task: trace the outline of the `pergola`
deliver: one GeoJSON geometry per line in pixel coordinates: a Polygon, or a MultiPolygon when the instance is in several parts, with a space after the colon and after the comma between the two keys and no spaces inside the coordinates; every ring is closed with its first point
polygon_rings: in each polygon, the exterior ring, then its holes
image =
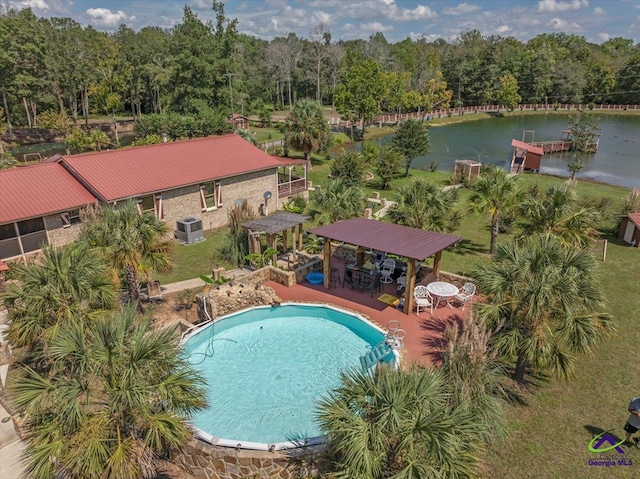
{"type": "Polygon", "coordinates": [[[330,240],[351,244],[357,247],[356,262],[361,265],[364,260],[364,251],[368,249],[389,253],[409,259],[407,266],[407,280],[405,289],[404,314],[410,314],[413,308],[413,290],[415,286],[415,261],[422,261],[429,257],[434,255],[434,261],[433,274],[438,275],[440,267],[441,251],[463,239],[457,236],[434,232],[363,218],[355,218],[308,230],[308,232],[316,235],[325,238],[323,267],[324,279],[324,287],[329,288],[331,265],[331,253],[330,240]]]}
{"type": "MultiPolygon", "coordinates": [[[[297,251],[302,248],[302,227],[304,222],[311,217],[299,214],[281,211],[276,212],[276,213],[243,223],[241,226],[248,231],[249,239],[249,253],[261,253],[261,248],[259,239],[259,235],[265,234],[267,239],[267,246],[277,250],[277,233],[283,233],[283,245],[286,252],[288,247],[288,234],[291,229],[291,234],[294,259],[297,257],[297,251]]],[[[277,255],[272,258],[274,264],[276,263],[277,255]]]]}

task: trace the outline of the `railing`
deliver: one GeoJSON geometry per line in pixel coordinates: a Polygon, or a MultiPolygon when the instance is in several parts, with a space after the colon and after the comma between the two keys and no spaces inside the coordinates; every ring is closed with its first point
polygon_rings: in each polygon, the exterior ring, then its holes
{"type": "Polygon", "coordinates": [[[297,193],[302,192],[307,190],[307,182],[305,178],[298,178],[288,181],[288,176],[286,181],[280,182],[280,177],[279,175],[278,193],[278,197],[285,197],[297,193]]]}
{"type": "MultiPolygon", "coordinates": [[[[457,116],[470,113],[506,111],[504,107],[493,104],[488,105],[468,106],[438,110],[434,110],[418,112],[413,112],[397,114],[383,114],[372,117],[370,121],[371,125],[394,124],[409,119],[417,120],[457,116]]],[[[586,111],[603,111],[640,110],[640,105],[621,105],[599,104],[593,105],[591,109],[588,104],[551,104],[539,103],[537,104],[521,104],[516,106],[514,110],[527,111],[577,111],[581,110],[586,111]]],[[[330,117],[328,121],[333,131],[343,131],[352,127],[361,127],[362,122],[353,123],[348,121],[344,121],[339,117],[330,117]]]]}

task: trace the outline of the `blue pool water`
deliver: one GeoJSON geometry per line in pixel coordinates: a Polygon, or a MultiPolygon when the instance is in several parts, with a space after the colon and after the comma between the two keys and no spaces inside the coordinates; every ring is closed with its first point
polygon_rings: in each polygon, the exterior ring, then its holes
{"type": "Polygon", "coordinates": [[[317,401],[340,384],[340,372],[361,366],[359,358],[384,339],[384,333],[372,325],[352,315],[326,307],[299,305],[284,305],[279,307],[259,308],[228,317],[206,327],[187,340],[183,347],[190,360],[205,378],[209,386],[208,400],[209,408],[194,415],[192,422],[197,428],[213,436],[238,441],[248,441],[268,444],[315,437],[321,434],[313,419],[317,401]]]}

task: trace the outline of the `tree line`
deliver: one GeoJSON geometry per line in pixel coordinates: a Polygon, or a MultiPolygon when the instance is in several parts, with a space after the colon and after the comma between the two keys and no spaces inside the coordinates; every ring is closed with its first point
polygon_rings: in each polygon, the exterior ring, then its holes
{"type": "Polygon", "coordinates": [[[345,119],[365,119],[381,111],[416,111],[451,106],[471,106],[494,102],[508,106],[517,94],[523,103],[640,103],[640,47],[628,38],[613,38],[601,44],[588,43],[583,36],[561,33],[539,35],[525,42],[497,35],[484,37],[476,30],[462,33],[455,41],[408,39],[391,44],[381,32],[370,36],[368,40],[334,40],[327,25],[319,24],[304,39],[294,33],[268,41],[237,32],[237,21],[226,16],[223,2],[212,0],[215,21],[203,21],[186,5],[182,21],[169,30],[151,25],[136,31],[123,24],[113,33],[102,32],[68,18],[39,18],[29,9],[0,11],[0,89],[5,126],[48,127],[46,113],[66,114],[74,124],[84,121],[87,126],[89,115],[131,115],[137,119],[147,113],[209,114],[211,110],[227,115],[232,111],[265,115],[265,110],[290,108],[298,98],[313,98],[320,103],[333,105],[345,119]]]}

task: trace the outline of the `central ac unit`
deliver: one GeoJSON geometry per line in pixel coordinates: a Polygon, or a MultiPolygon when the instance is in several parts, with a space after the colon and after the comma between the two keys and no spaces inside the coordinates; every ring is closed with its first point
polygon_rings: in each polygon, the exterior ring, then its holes
{"type": "Polygon", "coordinates": [[[204,240],[202,221],[201,219],[193,217],[189,217],[177,221],[175,234],[177,239],[181,242],[188,245],[204,240]]]}

